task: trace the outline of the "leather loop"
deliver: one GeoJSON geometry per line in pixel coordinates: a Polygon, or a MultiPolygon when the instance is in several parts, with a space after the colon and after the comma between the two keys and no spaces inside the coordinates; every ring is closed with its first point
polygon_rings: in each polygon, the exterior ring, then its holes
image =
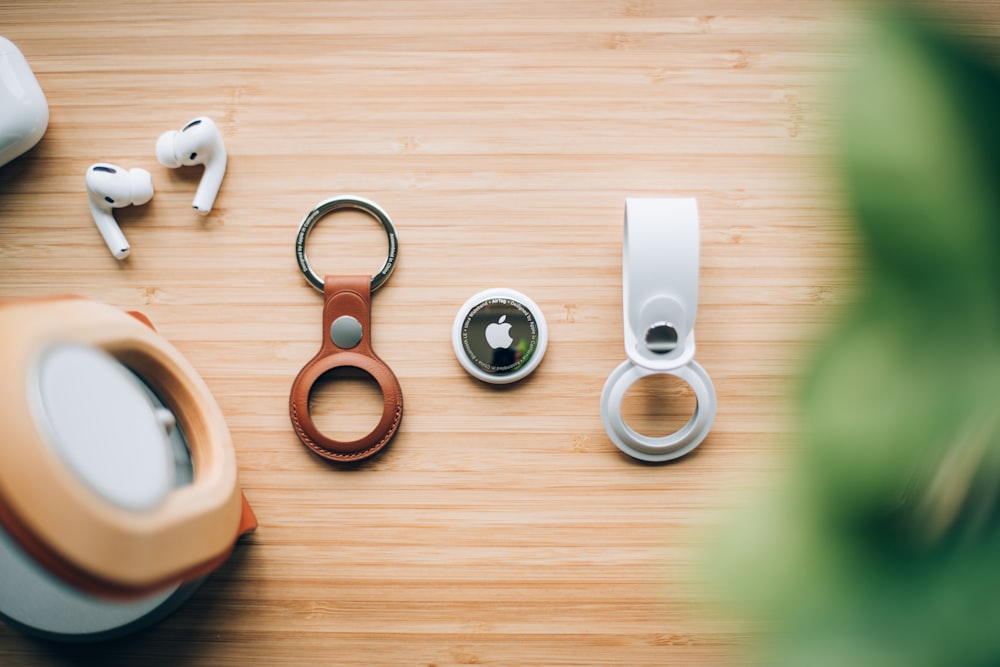
{"type": "Polygon", "coordinates": [[[331,461],[350,462],[363,460],[381,451],[389,442],[398,428],[402,414],[402,392],[397,378],[390,368],[374,353],[371,341],[371,279],[367,276],[326,276],[324,282],[323,338],[319,352],[299,372],[292,386],[289,407],[292,425],[301,442],[318,455],[331,461]],[[377,382],[383,395],[383,411],[377,426],[364,437],[349,441],[335,440],[321,433],[312,420],[309,409],[309,398],[314,385],[328,371],[342,367],[350,367],[365,371],[377,382]],[[355,319],[361,329],[360,341],[346,349],[339,347],[330,336],[335,321],[345,317],[355,319]]]}

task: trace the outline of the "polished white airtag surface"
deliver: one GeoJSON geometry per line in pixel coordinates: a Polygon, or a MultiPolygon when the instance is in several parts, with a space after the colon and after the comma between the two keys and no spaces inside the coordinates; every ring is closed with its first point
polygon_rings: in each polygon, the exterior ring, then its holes
{"type": "Polygon", "coordinates": [[[174,486],[174,457],[168,434],[172,426],[172,416],[165,408],[154,405],[145,386],[132,372],[107,353],[95,348],[77,344],[64,344],[46,350],[37,367],[34,394],[35,419],[44,438],[72,472],[95,493],[116,506],[133,511],[149,510],[160,504],[174,486]]]}

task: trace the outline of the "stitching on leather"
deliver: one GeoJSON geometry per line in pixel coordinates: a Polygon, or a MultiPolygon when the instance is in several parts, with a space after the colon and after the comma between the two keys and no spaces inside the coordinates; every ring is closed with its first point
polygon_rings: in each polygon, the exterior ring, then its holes
{"type": "Polygon", "coordinates": [[[334,460],[352,461],[364,458],[376,452],[385,446],[394,434],[401,420],[401,412],[402,406],[401,402],[397,402],[393,421],[386,433],[381,439],[367,449],[347,454],[331,451],[323,447],[314,441],[303,428],[299,417],[296,403],[292,402],[290,412],[293,425],[301,442],[322,457],[334,460]]]}

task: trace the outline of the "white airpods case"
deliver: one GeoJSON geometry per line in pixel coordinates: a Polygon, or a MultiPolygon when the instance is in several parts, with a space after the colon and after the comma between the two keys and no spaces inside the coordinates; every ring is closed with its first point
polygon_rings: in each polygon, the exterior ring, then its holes
{"type": "Polygon", "coordinates": [[[7,39],[0,37],[0,166],[4,165],[30,149],[40,140],[47,128],[49,117],[49,111],[45,96],[25,58],[18,48],[7,39]]]}

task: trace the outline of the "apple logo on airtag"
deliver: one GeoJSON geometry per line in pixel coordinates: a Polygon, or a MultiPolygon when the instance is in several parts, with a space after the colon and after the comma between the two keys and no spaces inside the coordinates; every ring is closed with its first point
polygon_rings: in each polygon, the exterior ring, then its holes
{"type": "Polygon", "coordinates": [[[520,379],[534,370],[540,362],[547,345],[547,330],[544,318],[538,305],[528,297],[515,290],[496,288],[475,295],[464,304],[456,316],[453,328],[453,347],[459,361],[469,373],[482,380],[492,383],[508,383],[520,379]]]}
{"type": "Polygon", "coordinates": [[[509,348],[513,342],[513,338],[509,332],[513,325],[505,322],[507,315],[501,315],[497,322],[487,326],[485,334],[488,343],[493,349],[502,348],[509,348]]]}

